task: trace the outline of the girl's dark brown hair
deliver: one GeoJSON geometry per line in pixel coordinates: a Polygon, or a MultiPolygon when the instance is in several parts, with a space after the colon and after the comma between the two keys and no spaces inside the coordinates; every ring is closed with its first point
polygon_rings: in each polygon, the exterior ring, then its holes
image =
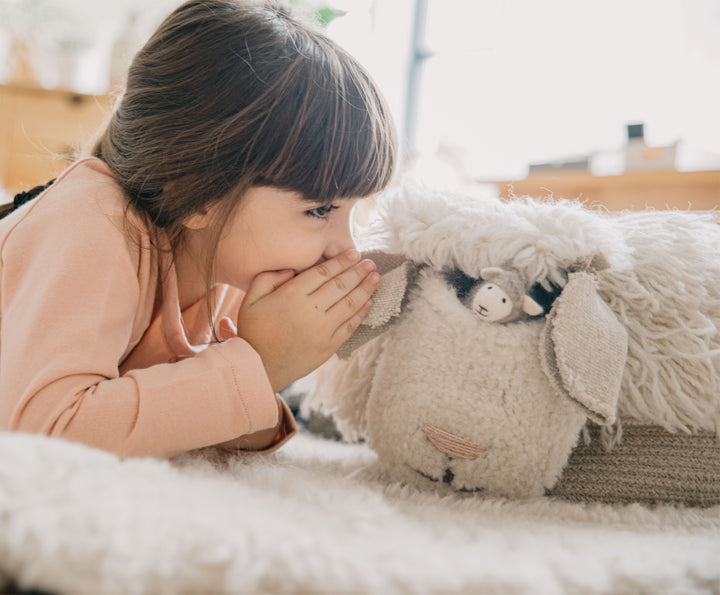
{"type": "MultiPolygon", "coordinates": [[[[360,64],[315,26],[275,1],[189,0],[170,14],[136,55],[129,69],[125,89],[107,126],[93,147],[93,154],[106,162],[131,200],[130,204],[152,228],[162,229],[174,253],[182,243],[186,218],[220,201],[214,233],[216,246],[223,227],[244,191],[255,185],[268,185],[297,192],[309,200],[328,203],[335,199],[369,195],[385,187],[390,181],[396,160],[395,132],[388,107],[373,81],[360,64]]],[[[207,285],[211,288],[213,253],[209,257],[207,285]]]]}

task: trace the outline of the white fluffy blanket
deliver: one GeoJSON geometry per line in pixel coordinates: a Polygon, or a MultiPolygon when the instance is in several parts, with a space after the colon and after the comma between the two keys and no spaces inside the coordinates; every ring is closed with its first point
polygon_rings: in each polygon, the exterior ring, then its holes
{"type": "Polygon", "coordinates": [[[364,445],[339,444],[301,433],[275,455],[232,458],[223,465],[196,454],[170,463],[151,459],[119,460],[110,454],[44,437],[0,433],[0,587],[8,582],[61,594],[184,593],[446,593],[720,593],[720,509],[647,508],[642,506],[578,505],[544,499],[517,501],[416,491],[387,481],[377,470],[374,454],[364,445]]]}

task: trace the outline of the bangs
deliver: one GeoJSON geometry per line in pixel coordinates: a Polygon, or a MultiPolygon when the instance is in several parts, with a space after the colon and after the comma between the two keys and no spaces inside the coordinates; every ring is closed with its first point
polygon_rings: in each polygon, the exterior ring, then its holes
{"type": "Polygon", "coordinates": [[[310,200],[326,203],[338,198],[364,197],[379,191],[390,183],[396,162],[396,141],[394,125],[385,101],[366,72],[353,58],[334,47],[313,44],[312,48],[288,70],[286,80],[293,83],[289,88],[277,89],[278,95],[257,147],[274,148],[265,153],[258,182],[298,192],[310,200]]]}

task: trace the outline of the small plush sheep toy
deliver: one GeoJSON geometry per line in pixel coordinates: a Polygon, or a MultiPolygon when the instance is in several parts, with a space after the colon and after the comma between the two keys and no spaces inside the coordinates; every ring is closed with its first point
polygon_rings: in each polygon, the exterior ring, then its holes
{"type": "Polygon", "coordinates": [[[487,201],[441,193],[408,189],[382,198],[377,229],[362,243],[384,277],[370,313],[356,333],[314,377],[315,388],[305,405],[330,412],[346,440],[366,438],[388,478],[413,486],[516,498],[558,494],[575,499],[615,501],[676,501],[705,504],[720,503],[720,356],[720,229],[714,214],[670,211],[612,215],[591,210],[574,201],[487,201]]]}
{"type": "Polygon", "coordinates": [[[516,320],[523,315],[538,316],[544,313],[543,307],[525,292],[526,288],[521,275],[515,271],[506,271],[498,267],[486,267],[480,271],[480,279],[472,279],[458,271],[452,271],[448,276],[463,303],[479,316],[483,321],[504,323],[516,320]]]}

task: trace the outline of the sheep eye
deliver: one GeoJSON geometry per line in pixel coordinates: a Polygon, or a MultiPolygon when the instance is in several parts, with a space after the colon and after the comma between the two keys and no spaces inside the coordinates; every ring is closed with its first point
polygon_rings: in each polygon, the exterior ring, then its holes
{"type": "Polygon", "coordinates": [[[503,298],[502,301],[502,303],[506,303],[506,298],[503,298]]]}

